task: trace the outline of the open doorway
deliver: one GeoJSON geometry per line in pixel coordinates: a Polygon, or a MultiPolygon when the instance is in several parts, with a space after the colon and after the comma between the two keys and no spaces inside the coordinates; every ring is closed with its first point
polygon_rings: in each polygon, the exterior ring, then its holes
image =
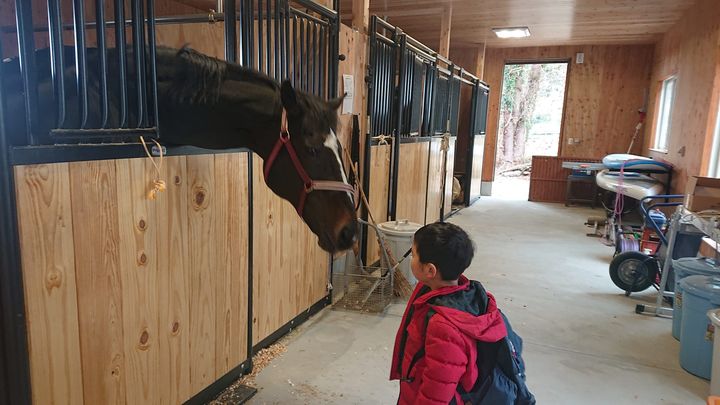
{"type": "Polygon", "coordinates": [[[557,156],[560,144],[560,135],[565,99],[568,65],[567,61],[562,62],[528,63],[506,63],[504,70],[497,141],[497,153],[495,161],[495,177],[493,185],[493,196],[510,199],[528,199],[532,155],[557,156]]]}

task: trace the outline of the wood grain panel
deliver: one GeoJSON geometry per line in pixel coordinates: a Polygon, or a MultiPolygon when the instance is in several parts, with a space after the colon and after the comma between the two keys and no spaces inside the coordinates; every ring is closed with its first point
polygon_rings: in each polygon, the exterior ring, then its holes
{"type": "Polygon", "coordinates": [[[688,12],[662,39],[656,46],[655,59],[652,74],[651,104],[649,109],[648,124],[656,121],[657,100],[663,80],[673,74],[678,78],[669,134],[668,153],[649,151],[654,139],[654,128],[649,126],[645,140],[645,151],[654,157],[665,159],[675,165],[675,174],[673,178],[673,192],[684,193],[687,176],[705,175],[710,157],[713,131],[718,107],[718,93],[720,93],[720,8],[715,0],[700,0],[688,12]]]}
{"type": "Polygon", "coordinates": [[[442,203],[443,189],[443,180],[445,176],[445,171],[443,167],[444,159],[444,153],[441,148],[442,144],[442,139],[432,139],[429,143],[429,157],[427,181],[427,193],[425,221],[421,224],[435,222],[440,219],[440,212],[442,203]]]}
{"type": "Polygon", "coordinates": [[[400,144],[400,155],[398,175],[398,188],[397,219],[406,219],[421,224],[425,224],[427,179],[430,142],[419,142],[417,143],[400,144]]]}
{"type": "Polygon", "coordinates": [[[183,24],[161,25],[156,26],[156,44],[177,48],[187,45],[196,50],[203,53],[220,59],[224,59],[224,22],[217,22],[213,24],[198,23],[190,24],[183,24]]]}
{"type": "MultiPolygon", "coordinates": [[[[600,160],[574,157],[533,156],[532,167],[528,200],[536,202],[566,202],[566,197],[567,177],[571,174],[571,170],[562,167],[562,163],[567,161],[582,162],[600,162],[600,160]]],[[[587,188],[583,185],[579,185],[578,190],[582,187],[587,188]]]]}
{"type": "Polygon", "coordinates": [[[39,404],[83,404],[83,386],[75,268],[70,191],[69,169],[67,164],[24,166],[15,168],[19,233],[19,240],[22,247],[21,254],[28,334],[32,402],[39,404]]]}
{"type": "Polygon", "coordinates": [[[189,284],[188,205],[189,205],[186,157],[169,157],[164,160],[161,177],[167,182],[167,190],[159,195],[155,202],[158,212],[158,223],[157,246],[159,254],[158,262],[159,344],[160,349],[159,404],[176,404],[186,401],[192,394],[190,383],[190,372],[193,361],[190,351],[190,318],[189,307],[191,306],[189,284]]]}
{"type": "Polygon", "coordinates": [[[443,215],[447,215],[450,213],[452,206],[452,188],[455,159],[457,139],[454,137],[449,139],[449,146],[447,151],[447,155],[445,171],[444,194],[444,200],[443,215]]]}
{"type": "Polygon", "coordinates": [[[120,241],[115,161],[69,163],[72,201],[73,234],[75,249],[78,312],[83,368],[84,401],[90,404],[126,404],[126,377],[123,323],[123,305],[119,245],[120,241]]]}
{"type": "MultiPolygon", "coordinates": [[[[451,4],[453,8],[452,29],[452,45],[467,47],[486,42],[489,47],[503,47],[592,44],[652,43],[672,26],[694,2],[693,0],[648,0],[640,2],[629,0],[606,1],[602,0],[568,1],[546,0],[523,1],[485,0],[481,3],[465,0],[451,0],[440,2],[432,0],[370,0],[370,13],[388,17],[390,22],[436,50],[441,36],[441,24],[443,8],[451,4]],[[524,25],[530,26],[530,38],[512,39],[500,39],[495,36],[490,28],[524,25]]],[[[348,25],[352,17],[352,0],[342,0],[340,8],[343,21],[348,25]]]]}
{"type": "Polygon", "coordinates": [[[190,384],[193,392],[197,392],[214,381],[215,374],[216,320],[216,300],[215,293],[217,274],[217,258],[214,243],[208,243],[216,237],[215,224],[216,204],[215,171],[213,156],[197,155],[187,157],[188,196],[190,203],[188,210],[189,258],[190,322],[190,354],[192,359],[190,379],[190,384]]]}
{"type": "Polygon", "coordinates": [[[254,345],[272,333],[327,294],[329,255],[318,247],[316,238],[298,216],[292,205],[273,194],[266,186],[262,178],[262,160],[255,158],[253,162],[253,207],[254,211],[253,250],[253,292],[254,296],[253,337],[254,345]]]}
{"type": "MultiPolygon", "coordinates": [[[[387,221],[388,212],[389,178],[391,149],[391,145],[378,145],[371,146],[370,157],[370,189],[368,198],[372,213],[376,221],[380,223],[387,221]]],[[[370,263],[380,259],[380,251],[376,236],[374,231],[368,230],[367,257],[367,261],[370,263]]]]}
{"type": "MultiPolygon", "coordinates": [[[[560,137],[560,156],[571,156],[589,158],[600,158],[609,153],[626,152],[633,135],[638,118],[637,110],[643,106],[645,94],[650,84],[649,79],[653,50],[652,46],[637,45],[633,46],[582,46],[488,49],[486,55],[485,78],[491,89],[489,103],[483,181],[493,181],[499,116],[499,111],[504,67],[507,62],[524,61],[573,60],[577,52],[585,52],[585,62],[581,64],[570,63],[567,78],[568,83],[566,103],[560,137]],[[580,139],[579,143],[567,145],[567,138],[580,139]]],[[[636,146],[635,153],[640,152],[640,148],[636,146]]]]}
{"type": "MultiPolygon", "coordinates": [[[[486,146],[485,135],[476,135],[473,140],[474,147],[473,152],[472,165],[470,193],[470,200],[479,197],[481,192],[481,184],[483,180],[484,156],[486,146]]],[[[463,191],[468,192],[468,189],[463,191]]]]}
{"type": "Polygon", "coordinates": [[[159,357],[159,339],[157,282],[158,256],[156,241],[158,231],[157,226],[157,206],[147,199],[147,192],[154,177],[154,168],[148,159],[128,159],[116,161],[119,229],[120,238],[119,249],[120,258],[123,308],[123,319],[125,363],[126,401],[130,403],[158,403],[159,397],[158,383],[160,370],[159,357]]]}
{"type": "Polygon", "coordinates": [[[216,192],[215,231],[217,266],[217,275],[215,291],[216,297],[216,369],[215,378],[221,377],[246,359],[247,351],[248,248],[248,206],[249,200],[247,179],[248,171],[248,159],[246,153],[220,154],[215,156],[215,184],[216,192]]]}

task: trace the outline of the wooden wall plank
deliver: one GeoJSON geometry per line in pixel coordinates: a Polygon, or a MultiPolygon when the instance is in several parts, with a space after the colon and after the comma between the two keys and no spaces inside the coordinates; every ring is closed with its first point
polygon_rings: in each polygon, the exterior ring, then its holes
{"type": "Polygon", "coordinates": [[[429,161],[429,142],[420,142],[416,143],[408,143],[400,145],[400,156],[398,176],[398,188],[397,219],[406,219],[421,224],[425,224],[426,203],[427,177],[429,161]]]}
{"type": "Polygon", "coordinates": [[[200,23],[190,24],[156,25],[156,44],[177,48],[187,45],[196,50],[203,53],[220,59],[224,59],[224,22],[217,22],[213,24],[206,24],[200,23]]]}
{"type": "MultiPolygon", "coordinates": [[[[493,181],[499,118],[499,111],[504,67],[506,62],[525,61],[572,60],[569,66],[567,96],[560,137],[560,156],[572,156],[590,158],[600,158],[609,153],[626,152],[638,120],[637,110],[643,106],[646,91],[649,87],[650,68],[652,63],[653,47],[649,45],[630,45],[626,46],[569,46],[518,48],[496,48],[487,49],[485,63],[485,78],[491,89],[489,103],[483,181],[493,181]],[[585,52],[585,61],[582,65],[573,63],[576,52],[585,52]],[[581,139],[579,143],[567,145],[567,138],[581,139]]],[[[639,153],[641,149],[636,146],[635,152],[639,153]]]]}
{"type": "Polygon", "coordinates": [[[157,235],[157,206],[147,199],[147,192],[154,177],[154,169],[149,160],[145,159],[116,160],[119,230],[120,237],[119,250],[121,270],[125,364],[126,399],[127,403],[158,403],[159,397],[158,385],[160,372],[159,357],[158,298],[157,289],[158,252],[156,243],[157,235]]]}
{"type": "MultiPolygon", "coordinates": [[[[473,140],[474,147],[473,150],[473,157],[471,179],[470,195],[472,199],[480,196],[481,190],[481,185],[483,177],[484,163],[484,156],[486,144],[485,139],[486,135],[476,135],[473,140]]],[[[466,189],[464,192],[468,192],[466,189]]]]}
{"type": "Polygon", "coordinates": [[[443,179],[445,176],[445,172],[443,168],[444,158],[444,154],[441,148],[442,144],[442,139],[432,139],[429,143],[429,157],[427,181],[427,196],[425,212],[425,223],[435,222],[440,219],[440,211],[442,203],[443,189],[443,179]]]}
{"type": "Polygon", "coordinates": [[[457,142],[457,138],[450,138],[448,147],[445,171],[444,194],[444,204],[443,211],[444,215],[448,215],[451,211],[452,205],[452,191],[454,167],[455,161],[456,161],[455,156],[457,142]]]}
{"type": "Polygon", "coordinates": [[[248,171],[248,157],[246,153],[215,155],[215,182],[216,194],[215,229],[217,266],[216,293],[216,347],[215,354],[216,378],[221,377],[247,358],[247,307],[248,291],[247,287],[248,273],[248,206],[249,200],[247,179],[248,171]]]}
{"type": "Polygon", "coordinates": [[[657,101],[663,79],[673,75],[677,77],[676,92],[671,120],[668,149],[667,153],[648,150],[654,141],[654,127],[648,126],[644,149],[651,156],[667,160],[675,166],[672,191],[684,193],[687,176],[705,175],[710,157],[713,131],[718,107],[718,94],[720,90],[720,9],[714,0],[699,0],[684,16],[662,39],[655,48],[656,53],[652,74],[648,123],[656,122],[657,101]]]}
{"type": "Polygon", "coordinates": [[[253,159],[253,205],[254,213],[253,248],[253,298],[254,302],[253,331],[253,344],[256,344],[319,300],[327,294],[329,255],[318,247],[317,240],[297,214],[293,206],[272,193],[262,180],[262,159],[253,159]],[[296,241],[292,245],[286,241],[296,241]]]}
{"type": "Polygon", "coordinates": [[[119,251],[120,236],[115,161],[104,161],[69,163],[71,187],[77,287],[78,312],[83,368],[84,401],[90,404],[126,404],[126,375],[123,324],[123,308],[121,274],[119,251]]]}
{"type": "Polygon", "coordinates": [[[188,195],[190,202],[188,213],[188,228],[190,260],[189,272],[190,306],[190,354],[192,359],[190,379],[190,384],[193,392],[197,392],[214,381],[215,373],[215,352],[216,340],[215,319],[216,303],[215,291],[217,274],[217,260],[215,246],[211,242],[216,235],[214,230],[217,197],[214,179],[214,157],[207,155],[187,156],[188,195]]]}
{"type": "MultiPolygon", "coordinates": [[[[381,223],[387,221],[388,209],[389,181],[390,161],[392,146],[388,144],[384,145],[371,146],[370,166],[370,187],[368,199],[375,220],[381,223]]],[[[369,230],[368,237],[367,261],[371,263],[380,259],[380,252],[375,231],[369,230]]]]}
{"type": "Polygon", "coordinates": [[[167,191],[158,195],[154,203],[157,207],[158,229],[157,239],[158,257],[158,288],[160,365],[159,386],[159,404],[175,404],[183,402],[191,397],[190,370],[193,363],[190,353],[190,321],[189,266],[188,223],[188,183],[186,157],[166,157],[162,170],[162,178],[167,182],[167,191]]]}
{"type": "Polygon", "coordinates": [[[69,173],[68,164],[15,167],[15,178],[17,193],[18,221],[27,320],[31,381],[33,402],[39,404],[83,404],[83,388],[77,301],[69,173]]]}

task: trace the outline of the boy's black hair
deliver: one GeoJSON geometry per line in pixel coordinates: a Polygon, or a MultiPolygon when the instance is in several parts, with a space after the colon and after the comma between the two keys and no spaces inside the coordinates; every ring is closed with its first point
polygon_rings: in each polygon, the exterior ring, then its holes
{"type": "Polygon", "coordinates": [[[459,226],[449,223],[436,222],[422,227],[414,234],[414,241],[420,262],[434,264],[444,281],[456,280],[471,263],[474,255],[474,245],[467,233],[459,226]]]}

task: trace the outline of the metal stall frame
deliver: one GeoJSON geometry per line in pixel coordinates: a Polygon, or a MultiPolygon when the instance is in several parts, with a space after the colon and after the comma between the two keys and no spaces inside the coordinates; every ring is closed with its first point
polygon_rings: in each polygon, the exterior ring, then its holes
{"type": "MultiPolygon", "coordinates": [[[[225,21],[225,60],[253,67],[254,50],[254,23],[253,0],[224,0],[222,13],[161,17],[154,16],[154,0],[133,0],[132,12],[134,19],[126,20],[123,7],[124,0],[115,1],[115,21],[85,22],[82,14],[83,0],[74,0],[76,18],[73,24],[62,25],[56,0],[48,1],[49,27],[32,27],[32,2],[15,0],[18,38],[18,52],[23,84],[27,95],[25,99],[27,133],[24,141],[12,143],[6,130],[6,96],[4,87],[0,85],[0,249],[0,324],[0,403],[28,404],[32,402],[28,342],[15,194],[14,167],[21,165],[145,157],[141,144],[125,142],[140,135],[157,139],[157,96],[155,56],[155,25],[217,21],[225,21]],[[57,95],[58,128],[52,131],[52,137],[41,136],[34,131],[38,101],[33,32],[47,30],[50,40],[52,69],[63,67],[62,31],[79,26],[104,32],[105,28],[114,26],[117,38],[125,38],[124,26],[131,26],[135,39],[147,40],[150,46],[147,64],[139,54],[136,66],[147,66],[149,78],[148,91],[138,91],[137,96],[143,100],[138,106],[138,128],[131,128],[128,115],[128,94],[124,41],[117,47],[122,59],[120,100],[121,108],[120,128],[107,128],[107,76],[104,70],[101,77],[101,128],[85,128],[86,117],[77,128],[68,128],[65,122],[64,85],[62,75],[52,84],[57,95]],[[61,139],[64,144],[56,144],[53,139],[61,139]],[[80,146],[74,142],[89,142],[80,146]],[[99,144],[108,141],[121,143],[99,144]],[[238,21],[241,35],[237,35],[238,21]]],[[[315,25],[315,39],[310,43],[317,49],[322,49],[323,62],[314,64],[314,90],[322,96],[333,97],[337,94],[338,52],[340,26],[339,1],[335,0],[333,10],[309,0],[295,0],[306,12],[291,8],[288,0],[274,0],[275,51],[281,63],[273,65],[276,79],[289,77],[292,59],[279,48],[290,49],[290,17],[281,21],[277,17],[294,15],[295,22],[304,16],[323,22],[308,13],[313,12],[328,20],[323,27],[315,25]]],[[[187,404],[203,404],[211,400],[242,375],[252,370],[252,356],[328,305],[331,300],[331,292],[256,345],[252,345],[253,323],[253,206],[251,202],[248,206],[248,339],[246,360],[188,400],[187,404]]],[[[219,151],[215,153],[248,153],[248,199],[253,199],[253,152],[244,148],[219,151]]],[[[75,30],[77,67],[79,72],[85,72],[84,30],[75,30]]],[[[199,148],[180,146],[164,148],[167,156],[183,156],[213,153],[199,148]]],[[[77,80],[83,116],[87,117],[87,77],[80,73],[77,80]]],[[[98,47],[106,52],[105,35],[98,35],[98,47]]],[[[100,65],[107,66],[107,60],[101,56],[100,65]]],[[[145,76],[145,67],[137,71],[145,76]]],[[[0,77],[4,67],[0,63],[0,77]]],[[[13,32],[4,27],[3,32],[13,32]]]]}

